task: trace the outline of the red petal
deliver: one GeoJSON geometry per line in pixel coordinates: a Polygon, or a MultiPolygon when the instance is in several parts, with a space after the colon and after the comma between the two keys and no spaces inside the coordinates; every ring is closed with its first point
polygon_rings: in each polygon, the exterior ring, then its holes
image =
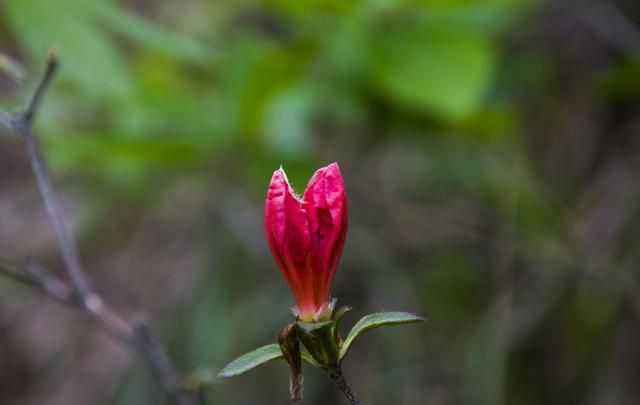
{"type": "Polygon", "coordinates": [[[318,170],[310,180],[302,200],[297,197],[288,182],[285,172],[281,168],[274,173],[269,188],[265,209],[265,228],[270,248],[296,299],[298,310],[298,314],[306,318],[328,305],[330,288],[343,249],[347,227],[347,203],[344,184],[337,162],[318,170]]]}
{"type": "Polygon", "coordinates": [[[313,283],[312,270],[308,263],[308,259],[311,240],[307,215],[302,203],[295,195],[288,182],[285,172],[281,168],[274,173],[269,188],[265,209],[265,225],[268,242],[274,257],[285,277],[296,299],[299,309],[313,307],[313,283]]]}
{"type": "Polygon", "coordinates": [[[329,298],[330,287],[343,249],[347,226],[347,203],[344,182],[337,163],[332,164],[318,170],[311,179],[304,194],[303,200],[306,204],[311,231],[311,239],[312,261],[314,269],[315,285],[315,300],[317,306],[326,304],[329,298]]]}

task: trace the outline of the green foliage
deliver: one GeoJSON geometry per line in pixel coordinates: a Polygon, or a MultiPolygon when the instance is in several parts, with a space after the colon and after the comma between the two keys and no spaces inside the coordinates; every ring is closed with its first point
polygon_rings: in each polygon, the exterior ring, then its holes
{"type": "MultiPolygon", "coordinates": [[[[322,322],[298,322],[295,326],[299,340],[304,344],[304,348],[300,352],[301,358],[314,367],[329,368],[339,367],[340,363],[347,353],[354,340],[365,332],[378,327],[420,322],[424,322],[424,318],[405,312],[383,312],[371,314],[364,317],[355,325],[345,340],[341,341],[338,332],[340,322],[345,313],[349,311],[351,307],[344,307],[337,311],[333,320],[322,322]]],[[[271,361],[284,358],[280,345],[276,344],[268,344],[245,354],[232,361],[218,373],[218,377],[225,378],[237,376],[271,361]]]]}
{"type": "Polygon", "coordinates": [[[353,309],[349,306],[344,306],[337,310],[333,318],[332,332],[334,340],[338,342],[341,342],[340,330],[340,326],[343,318],[345,314],[353,309]]]}
{"type": "Polygon", "coordinates": [[[17,33],[16,38],[28,52],[32,63],[42,61],[47,48],[53,45],[63,63],[62,76],[89,94],[105,97],[123,97],[132,89],[132,83],[124,59],[106,30],[98,21],[90,6],[93,1],[65,0],[43,2],[38,0],[8,0],[0,6],[5,17],[5,21],[17,33]]]}
{"type": "MultiPolygon", "coordinates": [[[[263,364],[276,360],[285,358],[278,344],[269,344],[256,349],[239,357],[228,364],[218,373],[218,377],[223,378],[228,378],[243,374],[263,364]]],[[[301,358],[307,363],[315,367],[322,367],[304,347],[301,351],[301,358]]]]}
{"type": "Polygon", "coordinates": [[[425,319],[414,314],[403,312],[381,312],[368,315],[359,320],[346,337],[340,348],[340,359],[343,359],[347,354],[353,342],[364,333],[370,330],[384,326],[423,322],[425,321],[425,319]]]}
{"type": "Polygon", "coordinates": [[[195,39],[167,29],[160,25],[143,18],[111,2],[102,0],[89,0],[91,9],[106,26],[141,45],[165,54],[170,57],[186,62],[200,63],[209,62],[213,59],[214,53],[211,49],[195,39]]]}
{"type": "Polygon", "coordinates": [[[218,377],[227,378],[239,375],[251,370],[258,366],[274,360],[283,358],[283,355],[279,345],[275,344],[269,344],[256,349],[237,358],[222,369],[218,374],[218,377]]]}
{"type": "Polygon", "coordinates": [[[298,322],[297,336],[311,356],[321,367],[326,368],[338,367],[340,361],[339,354],[340,343],[336,338],[334,331],[335,320],[330,321],[314,323],[298,322]]]}
{"type": "Polygon", "coordinates": [[[40,122],[56,167],[69,171],[82,166],[85,172],[105,178],[131,178],[112,183],[134,189],[141,186],[145,172],[198,164],[222,145],[247,143],[262,149],[281,164],[283,156],[305,158],[316,143],[316,127],[320,119],[348,126],[367,119],[368,110],[382,100],[394,109],[453,123],[468,121],[481,112],[495,74],[495,37],[514,17],[509,12],[521,9],[517,2],[393,2],[383,3],[274,1],[256,6],[259,14],[273,26],[273,34],[251,19],[241,28],[233,22],[244,17],[248,5],[202,6],[201,15],[214,14],[216,26],[175,24],[176,30],[151,15],[145,16],[115,2],[103,0],[61,0],[53,2],[9,0],[0,5],[3,20],[16,43],[26,52],[29,71],[37,74],[46,48],[53,45],[60,55],[62,68],[40,122]]]}
{"type": "Polygon", "coordinates": [[[374,50],[375,58],[372,73],[374,84],[396,101],[418,111],[431,112],[444,118],[454,120],[468,117],[480,107],[491,82],[495,60],[491,39],[485,34],[451,27],[451,23],[435,26],[427,23],[409,27],[392,28],[390,32],[381,33],[374,50]]]}

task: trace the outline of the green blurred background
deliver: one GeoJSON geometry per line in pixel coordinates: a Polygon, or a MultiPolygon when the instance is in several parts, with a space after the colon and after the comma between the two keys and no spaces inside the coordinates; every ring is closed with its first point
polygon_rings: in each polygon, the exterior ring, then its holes
{"type": "MultiPolygon", "coordinates": [[[[57,50],[62,65],[36,123],[83,256],[97,290],[125,317],[147,312],[181,370],[217,370],[237,355],[272,341],[290,319],[293,300],[268,251],[263,234],[262,209],[272,171],[282,164],[300,192],[315,169],[338,160],[350,195],[350,224],[345,251],[333,288],[339,304],[355,307],[343,324],[350,327],[362,314],[382,310],[411,310],[427,317],[427,324],[381,329],[364,335],[345,362],[345,374],[367,404],[427,405],[640,404],[640,237],[640,3],[636,0],[431,0],[240,0],[1,0],[0,5],[0,106],[14,110],[36,86],[49,45],[57,50]]],[[[163,395],[145,369],[83,317],[10,280],[0,278],[0,404],[163,404],[163,395]]],[[[0,254],[17,259],[34,255],[55,270],[62,264],[20,141],[5,130],[0,135],[0,254]]],[[[232,380],[215,381],[205,389],[207,404],[288,404],[288,369],[279,361],[232,380]]],[[[324,375],[307,367],[304,404],[346,403],[324,375]]]]}

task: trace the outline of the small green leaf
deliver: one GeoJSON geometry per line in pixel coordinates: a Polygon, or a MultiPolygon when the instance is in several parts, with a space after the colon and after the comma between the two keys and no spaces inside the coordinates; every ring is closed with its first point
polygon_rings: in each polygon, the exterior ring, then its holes
{"type": "Polygon", "coordinates": [[[304,347],[301,351],[301,358],[307,363],[315,367],[320,368],[322,367],[304,347]]]}
{"type": "Polygon", "coordinates": [[[341,321],[345,314],[351,310],[352,310],[352,308],[348,306],[344,306],[339,309],[336,313],[333,322],[333,327],[332,325],[333,330],[332,334],[333,333],[335,341],[340,342],[339,328],[341,321]]]}
{"type": "Polygon", "coordinates": [[[243,355],[230,363],[219,372],[218,376],[222,378],[227,378],[239,375],[251,370],[256,367],[271,361],[274,360],[283,358],[283,354],[278,344],[268,344],[243,355]]]}
{"type": "Polygon", "coordinates": [[[104,21],[108,27],[123,34],[149,48],[155,49],[168,55],[195,62],[207,61],[214,52],[196,40],[185,35],[168,29],[145,18],[139,16],[114,2],[87,2],[91,10],[96,13],[97,17],[104,21]]]}
{"type": "Polygon", "coordinates": [[[388,30],[376,41],[372,74],[373,84],[391,100],[401,105],[420,111],[428,112],[449,121],[456,121],[467,118],[481,106],[492,81],[495,69],[495,51],[489,34],[471,29],[453,28],[449,25],[438,26],[430,24],[415,26],[403,26],[397,29],[388,30]]]}
{"type": "Polygon", "coordinates": [[[335,324],[336,322],[336,327],[340,325],[339,324],[343,317],[346,313],[352,310],[352,307],[347,306],[343,306],[345,307],[341,307],[338,311],[337,310],[334,319],[335,324]]]}
{"type": "Polygon", "coordinates": [[[323,322],[298,322],[298,326],[297,333],[298,337],[316,363],[321,365],[321,367],[337,364],[339,353],[339,346],[333,337],[334,335],[334,321],[327,321],[323,322]]]}
{"type": "Polygon", "coordinates": [[[424,322],[424,318],[421,317],[414,314],[403,312],[381,312],[367,315],[361,319],[353,328],[345,340],[340,350],[340,359],[343,359],[346,355],[351,345],[355,339],[364,333],[372,329],[383,326],[409,323],[424,322]]]}

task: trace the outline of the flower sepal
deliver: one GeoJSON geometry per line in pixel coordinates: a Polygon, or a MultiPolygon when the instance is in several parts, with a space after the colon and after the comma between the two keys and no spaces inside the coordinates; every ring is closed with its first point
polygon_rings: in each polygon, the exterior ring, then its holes
{"type": "Polygon", "coordinates": [[[331,368],[339,365],[340,359],[340,342],[335,333],[335,319],[323,322],[298,322],[297,337],[317,363],[323,368],[331,368]]]}

